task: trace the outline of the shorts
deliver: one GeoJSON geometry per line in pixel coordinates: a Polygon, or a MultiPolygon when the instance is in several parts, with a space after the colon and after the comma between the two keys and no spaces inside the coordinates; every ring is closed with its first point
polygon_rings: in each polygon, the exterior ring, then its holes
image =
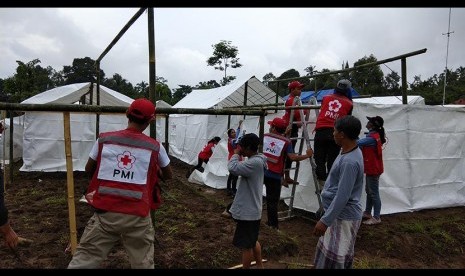
{"type": "Polygon", "coordinates": [[[241,249],[250,249],[254,248],[258,239],[259,232],[260,226],[260,220],[252,221],[236,220],[236,229],[234,235],[232,244],[237,247],[241,249]]]}

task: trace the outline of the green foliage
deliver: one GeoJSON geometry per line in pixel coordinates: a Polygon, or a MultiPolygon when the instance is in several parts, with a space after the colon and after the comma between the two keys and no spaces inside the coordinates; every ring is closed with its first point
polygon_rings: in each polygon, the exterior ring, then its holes
{"type": "Polygon", "coordinates": [[[401,77],[394,71],[390,72],[392,73],[387,74],[385,78],[384,77],[383,85],[385,89],[387,95],[394,96],[401,95],[401,88],[400,83],[401,77]]]}
{"type": "MultiPolygon", "coordinates": [[[[350,78],[353,87],[357,87],[357,91],[361,94],[375,96],[381,96],[386,94],[383,87],[383,73],[378,64],[374,66],[369,66],[360,68],[357,70],[349,72],[350,78]]],[[[368,57],[365,56],[354,63],[354,67],[360,66],[365,64],[377,62],[377,58],[372,55],[368,57]]]]}
{"type": "Polygon", "coordinates": [[[173,94],[173,102],[175,103],[182,99],[183,98],[188,94],[191,92],[192,92],[193,88],[191,86],[187,85],[179,85],[179,88],[173,89],[174,93],[173,94]]]}
{"type": "MultiPolygon", "coordinates": [[[[56,87],[72,83],[87,82],[96,82],[97,76],[94,60],[88,57],[83,58],[75,58],[71,66],[63,66],[63,71],[57,71],[50,66],[42,67],[38,58],[27,62],[17,61],[18,66],[14,75],[5,79],[0,79],[0,101],[18,103],[37,94],[56,87]]],[[[332,89],[340,78],[345,78],[351,79],[353,88],[363,95],[380,96],[401,95],[401,77],[397,72],[393,71],[385,76],[378,65],[367,67],[362,67],[355,71],[324,75],[309,79],[299,79],[305,86],[303,90],[313,90],[332,89]]],[[[225,76],[218,82],[214,80],[206,81],[201,81],[194,87],[187,85],[181,85],[175,89],[170,89],[167,84],[167,80],[162,77],[156,77],[155,89],[154,93],[156,100],[161,99],[170,104],[175,104],[194,89],[208,89],[226,85],[237,77],[226,75],[227,68],[238,68],[242,66],[239,62],[237,47],[231,45],[231,41],[223,40],[213,46],[214,50],[213,56],[208,59],[208,65],[225,72],[225,76]]],[[[461,67],[455,70],[450,69],[439,74],[435,74],[423,81],[420,76],[414,76],[414,81],[409,85],[407,95],[421,95],[429,105],[441,105],[444,99],[444,104],[452,104],[461,98],[465,98],[465,67],[461,67]]],[[[105,73],[101,70],[101,84],[132,98],[149,97],[149,83],[142,81],[134,86],[121,75],[116,73],[109,79],[105,79],[105,73]]],[[[268,87],[282,96],[286,96],[289,92],[287,87],[289,80],[278,82],[282,79],[295,79],[300,77],[300,73],[294,69],[288,69],[277,78],[271,71],[263,76],[263,82],[269,82],[268,87]]],[[[307,76],[334,71],[326,68],[317,71],[316,66],[310,65],[304,69],[307,76]]],[[[378,61],[375,56],[371,55],[369,57],[365,56],[354,63],[354,67],[378,61]]],[[[343,69],[350,68],[347,60],[341,64],[343,69]]]]}
{"type": "Polygon", "coordinates": [[[207,59],[208,66],[213,66],[217,70],[224,71],[224,75],[223,82],[228,83],[227,72],[227,67],[236,68],[242,67],[242,64],[239,63],[239,58],[237,58],[238,50],[236,46],[231,46],[231,41],[222,40],[218,43],[211,46],[214,48],[213,56],[207,59]]]}
{"type": "MultiPolygon", "coordinates": [[[[63,77],[65,81],[64,85],[65,84],[69,84],[86,82],[90,82],[97,83],[97,70],[95,61],[89,57],[83,58],[75,58],[71,66],[63,66],[63,77]]],[[[100,78],[103,79],[105,78],[105,72],[100,68],[100,78]]]]}
{"type": "Polygon", "coordinates": [[[444,104],[453,104],[457,100],[461,98],[465,95],[465,67],[460,67],[454,71],[449,69],[445,72],[441,73],[439,76],[436,74],[424,81],[422,81],[420,76],[414,76],[414,82],[410,85],[411,91],[409,94],[421,95],[425,99],[425,103],[431,105],[441,105],[444,97],[444,104]],[[444,90],[444,83],[446,80],[446,86],[444,90]]]}
{"type": "Polygon", "coordinates": [[[138,95],[135,92],[135,90],[131,83],[129,82],[120,75],[116,73],[109,79],[105,79],[101,84],[111,89],[119,92],[123,94],[132,98],[137,98],[138,95]]]}
{"type": "Polygon", "coordinates": [[[4,94],[7,95],[8,101],[13,102],[20,102],[41,92],[55,87],[53,83],[50,79],[50,76],[56,73],[51,67],[44,68],[37,64],[41,62],[39,59],[35,59],[27,63],[24,63],[20,61],[17,61],[18,65],[16,72],[13,76],[4,80],[3,84],[4,94]]]}
{"type": "MultiPolygon", "coordinates": [[[[276,87],[270,86],[271,90],[272,89],[281,97],[285,96],[289,94],[288,85],[290,81],[286,81],[277,83],[276,81],[275,86],[276,87]]],[[[281,74],[277,79],[277,80],[299,78],[300,74],[297,70],[293,69],[289,69],[281,74]]]]}
{"type": "Polygon", "coordinates": [[[234,76],[226,76],[228,77],[224,77],[221,81],[220,83],[223,87],[224,86],[228,84],[232,81],[236,79],[236,77],[234,76]]]}
{"type": "Polygon", "coordinates": [[[208,89],[220,87],[222,85],[218,84],[215,80],[211,80],[207,82],[199,82],[199,84],[195,86],[195,89],[208,89]]]}

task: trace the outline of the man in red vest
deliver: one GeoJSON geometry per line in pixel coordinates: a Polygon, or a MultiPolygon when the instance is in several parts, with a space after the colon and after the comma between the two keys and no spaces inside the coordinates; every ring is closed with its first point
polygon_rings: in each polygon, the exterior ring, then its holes
{"type": "Polygon", "coordinates": [[[267,225],[278,230],[278,205],[280,198],[281,189],[283,178],[286,157],[287,158],[292,161],[300,161],[309,158],[313,155],[312,149],[307,149],[305,155],[299,155],[294,152],[291,142],[284,134],[288,125],[284,119],[277,117],[267,123],[270,124],[270,132],[265,134],[264,133],[263,148],[263,153],[267,158],[267,163],[268,169],[265,171],[264,182],[266,189],[267,217],[267,225]]]}
{"type": "Polygon", "coordinates": [[[315,171],[320,185],[320,190],[323,188],[325,181],[334,161],[339,154],[341,147],[335,143],[333,135],[335,121],[340,118],[352,114],[353,104],[351,97],[351,81],[343,79],[338,82],[333,94],[326,95],[322,101],[319,114],[315,125],[314,148],[314,156],[316,167],[315,171]]]}
{"type": "Polygon", "coordinates": [[[85,169],[88,174],[92,176],[86,195],[87,202],[95,209],[95,213],[90,219],[81,238],[80,242],[68,268],[97,268],[106,258],[113,246],[120,240],[125,248],[132,268],[154,268],[154,229],[149,210],[154,209],[159,205],[158,174],[165,179],[172,179],[172,172],[169,158],[164,147],[156,140],[142,133],[155,119],[155,107],[151,101],[141,98],[133,101],[126,113],[128,120],[128,127],[123,130],[101,133],[90,153],[85,169]]]}
{"type": "MultiPolygon", "coordinates": [[[[297,140],[292,138],[298,137],[299,128],[301,127],[301,121],[302,119],[300,115],[300,110],[298,109],[290,110],[292,109],[286,109],[283,117],[284,121],[285,119],[288,126],[291,118],[291,114],[293,114],[293,123],[291,127],[290,134],[291,141],[294,152],[295,151],[295,147],[297,140]]],[[[285,103],[285,107],[292,107],[294,104],[295,97],[301,97],[302,88],[306,86],[298,81],[293,81],[288,84],[289,96],[285,103]]],[[[285,165],[285,185],[294,183],[294,180],[290,176],[289,170],[292,164],[292,160],[287,159],[285,165]]],[[[308,110],[304,110],[304,114],[307,114],[308,110]]]]}

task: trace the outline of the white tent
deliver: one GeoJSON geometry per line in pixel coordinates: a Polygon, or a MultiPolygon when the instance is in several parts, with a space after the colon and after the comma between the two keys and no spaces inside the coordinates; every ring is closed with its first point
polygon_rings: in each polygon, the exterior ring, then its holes
{"type": "MultiPolygon", "coordinates": [[[[62,112],[26,112],[24,116],[23,143],[23,165],[20,170],[23,171],[66,171],[66,160],[64,146],[63,115],[62,112]]],[[[89,114],[71,113],[71,140],[73,164],[73,169],[79,171],[83,171],[91,148],[95,141],[96,137],[95,132],[96,118],[96,114],[89,114]]],[[[89,104],[91,83],[78,83],[58,87],[41,93],[23,101],[24,104],[79,104],[80,100],[89,104]]],[[[104,86],[100,85],[100,106],[123,106],[128,107],[133,99],[104,86]]],[[[102,132],[121,129],[127,127],[127,117],[123,114],[113,114],[109,115],[100,115],[99,131],[102,132]]],[[[93,103],[96,104],[96,85],[93,85],[93,103]]]]}
{"type": "MultiPolygon", "coordinates": [[[[22,143],[24,119],[24,116],[13,117],[13,160],[16,161],[20,160],[22,156],[22,143]]],[[[0,134],[0,158],[1,158],[0,162],[3,164],[8,164],[10,155],[10,119],[8,118],[3,121],[5,128],[4,132],[0,134]]]]}
{"type": "MultiPolygon", "coordinates": [[[[357,98],[355,98],[352,100],[356,103],[360,103],[381,104],[402,104],[402,96],[383,96],[381,97],[357,98]]],[[[408,95],[407,98],[407,103],[410,104],[418,104],[425,105],[425,101],[423,97],[416,95],[408,95]]]]}
{"type": "MultiPolygon", "coordinates": [[[[366,131],[365,126],[367,122],[366,116],[383,116],[385,123],[385,128],[388,141],[384,148],[383,155],[385,171],[380,178],[380,194],[382,201],[381,214],[387,214],[425,209],[461,206],[465,205],[465,127],[461,123],[465,118],[464,108],[452,108],[421,105],[388,105],[360,103],[354,105],[353,115],[361,120],[363,128],[362,132],[366,131]]],[[[314,212],[319,208],[315,194],[315,190],[309,162],[302,162],[299,177],[301,185],[297,186],[293,207],[314,212]]],[[[283,196],[290,195],[290,189],[283,188],[283,196]]],[[[365,204],[365,193],[363,193],[363,207],[365,204]]]]}
{"type": "MultiPolygon", "coordinates": [[[[156,139],[161,142],[165,142],[165,131],[166,117],[163,115],[157,115],[156,118],[156,139]]],[[[160,100],[156,101],[156,107],[169,108],[173,107],[172,106],[164,101],[163,100],[160,100]]]]}
{"type": "MultiPolygon", "coordinates": [[[[197,155],[207,143],[209,139],[219,135],[222,139],[215,149],[212,157],[207,165],[203,174],[196,171],[190,176],[190,181],[210,186],[216,188],[225,188],[228,173],[226,165],[227,159],[227,140],[228,116],[224,115],[187,115],[173,114],[169,116],[169,153],[173,156],[189,164],[193,165],[197,164],[197,155]]],[[[283,100],[254,76],[250,78],[236,80],[225,86],[213,89],[199,90],[194,90],[172,107],[175,108],[200,108],[205,109],[243,106],[245,105],[249,106],[278,103],[284,104],[283,100]]],[[[258,128],[260,119],[256,116],[247,116],[244,121],[243,125],[243,129],[247,130],[249,129],[254,130],[258,128]]],[[[244,117],[236,115],[230,117],[230,128],[236,128],[239,120],[244,117]]]]}

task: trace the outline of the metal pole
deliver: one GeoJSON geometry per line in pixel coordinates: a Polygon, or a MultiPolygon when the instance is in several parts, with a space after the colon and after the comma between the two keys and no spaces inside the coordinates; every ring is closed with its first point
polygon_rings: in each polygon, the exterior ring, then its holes
{"type": "MultiPolygon", "coordinates": [[[[448,26],[447,39],[446,57],[445,71],[444,82],[443,99],[442,104],[444,107],[445,101],[445,97],[447,81],[447,74],[448,68],[447,70],[448,64],[448,58],[449,42],[450,34],[455,32],[450,32],[450,25],[451,13],[451,9],[450,7],[449,14],[449,21],[448,26]]],[[[443,35],[445,35],[444,33],[443,35]]]]}
{"type": "MultiPolygon", "coordinates": [[[[156,78],[155,55],[155,41],[154,18],[154,8],[148,8],[148,32],[149,54],[149,98],[156,106],[156,99],[160,99],[160,95],[156,96],[155,90],[156,84],[156,78]]],[[[150,137],[156,139],[156,124],[150,124],[150,137]]]]}

